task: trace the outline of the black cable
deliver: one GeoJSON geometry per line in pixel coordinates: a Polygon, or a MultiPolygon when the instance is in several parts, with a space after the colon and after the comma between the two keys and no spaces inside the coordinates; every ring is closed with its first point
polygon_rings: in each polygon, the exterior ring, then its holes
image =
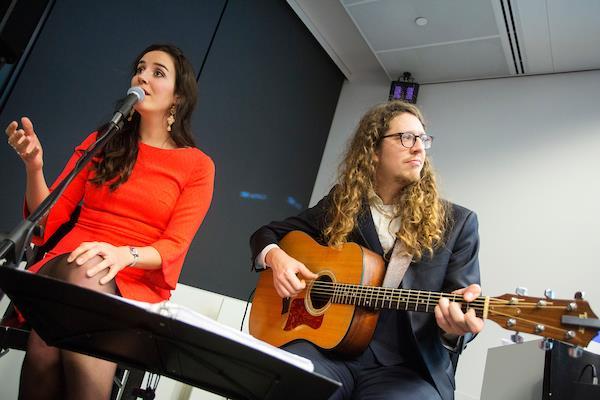
{"type": "Polygon", "coordinates": [[[218,30],[220,26],[222,20],[229,1],[230,0],[226,0],[221,11],[219,18],[215,27],[205,54],[204,56],[196,77],[196,81],[198,82],[206,63],[208,56],[210,52],[218,30]]]}
{"type": "Polygon", "coordinates": [[[588,363],[582,369],[580,373],[577,381],[580,382],[585,372],[588,367],[591,367],[592,384],[597,386],[598,382],[598,379],[596,366],[594,364],[588,363]]]}
{"type": "Polygon", "coordinates": [[[240,331],[243,331],[243,327],[244,323],[247,313],[251,298],[253,297],[255,290],[254,288],[250,293],[247,299],[247,301],[245,309],[241,323],[240,327],[240,331]]]}

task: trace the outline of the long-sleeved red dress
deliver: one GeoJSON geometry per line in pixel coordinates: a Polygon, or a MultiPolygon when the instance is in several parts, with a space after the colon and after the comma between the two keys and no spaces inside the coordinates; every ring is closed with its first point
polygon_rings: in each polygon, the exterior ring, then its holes
{"type": "MultiPolygon", "coordinates": [[[[161,269],[147,270],[131,267],[123,268],[114,279],[121,295],[126,298],[149,302],[158,302],[169,298],[171,290],[175,289],[188,248],[208,209],[212,198],[214,175],[214,164],[208,156],[196,148],[160,149],[140,142],[137,159],[129,179],[112,193],[107,185],[97,186],[88,181],[94,172],[87,167],[78,174],[48,214],[45,224],[43,236],[33,241],[41,244],[54,233],[67,220],[81,201],[80,215],[75,225],[42,260],[31,267],[30,271],[37,272],[47,261],[56,256],[71,252],[83,242],[95,241],[106,242],[115,246],[154,247],[163,259],[161,269]]],[[[96,137],[94,132],[82,143],[76,147],[75,152],[56,181],[57,183],[72,169],[84,150],[92,144],[96,137]]]]}

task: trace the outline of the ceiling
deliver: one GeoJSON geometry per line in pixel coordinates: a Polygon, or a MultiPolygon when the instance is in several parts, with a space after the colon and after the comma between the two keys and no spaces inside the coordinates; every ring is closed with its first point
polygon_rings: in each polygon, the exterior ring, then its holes
{"type": "Polygon", "coordinates": [[[287,0],[290,5],[349,80],[380,79],[396,80],[405,71],[411,72],[417,83],[428,83],[522,75],[528,75],[600,69],[600,1],[594,0],[287,0]],[[419,17],[428,19],[426,26],[419,26],[415,21],[419,17]]]}

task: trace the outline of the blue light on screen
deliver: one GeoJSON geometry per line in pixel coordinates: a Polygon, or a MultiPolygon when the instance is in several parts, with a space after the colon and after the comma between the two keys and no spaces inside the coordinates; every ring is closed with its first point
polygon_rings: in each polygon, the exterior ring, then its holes
{"type": "Polygon", "coordinates": [[[293,197],[292,196],[288,196],[287,201],[288,204],[297,209],[300,210],[303,208],[301,204],[293,197]]]}
{"type": "Polygon", "coordinates": [[[241,191],[240,193],[240,197],[245,199],[256,200],[260,200],[262,201],[267,200],[268,196],[265,194],[257,193],[253,193],[245,191],[241,191]]]}

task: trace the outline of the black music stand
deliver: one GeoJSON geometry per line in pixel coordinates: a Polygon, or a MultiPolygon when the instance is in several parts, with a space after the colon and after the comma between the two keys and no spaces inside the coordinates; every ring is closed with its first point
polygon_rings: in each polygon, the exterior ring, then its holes
{"type": "Polygon", "coordinates": [[[131,367],[156,373],[234,399],[326,399],[341,385],[337,382],[299,367],[247,345],[201,328],[149,311],[115,297],[46,277],[10,268],[0,268],[0,286],[12,300],[38,334],[50,345],[108,360],[131,367]]]}

